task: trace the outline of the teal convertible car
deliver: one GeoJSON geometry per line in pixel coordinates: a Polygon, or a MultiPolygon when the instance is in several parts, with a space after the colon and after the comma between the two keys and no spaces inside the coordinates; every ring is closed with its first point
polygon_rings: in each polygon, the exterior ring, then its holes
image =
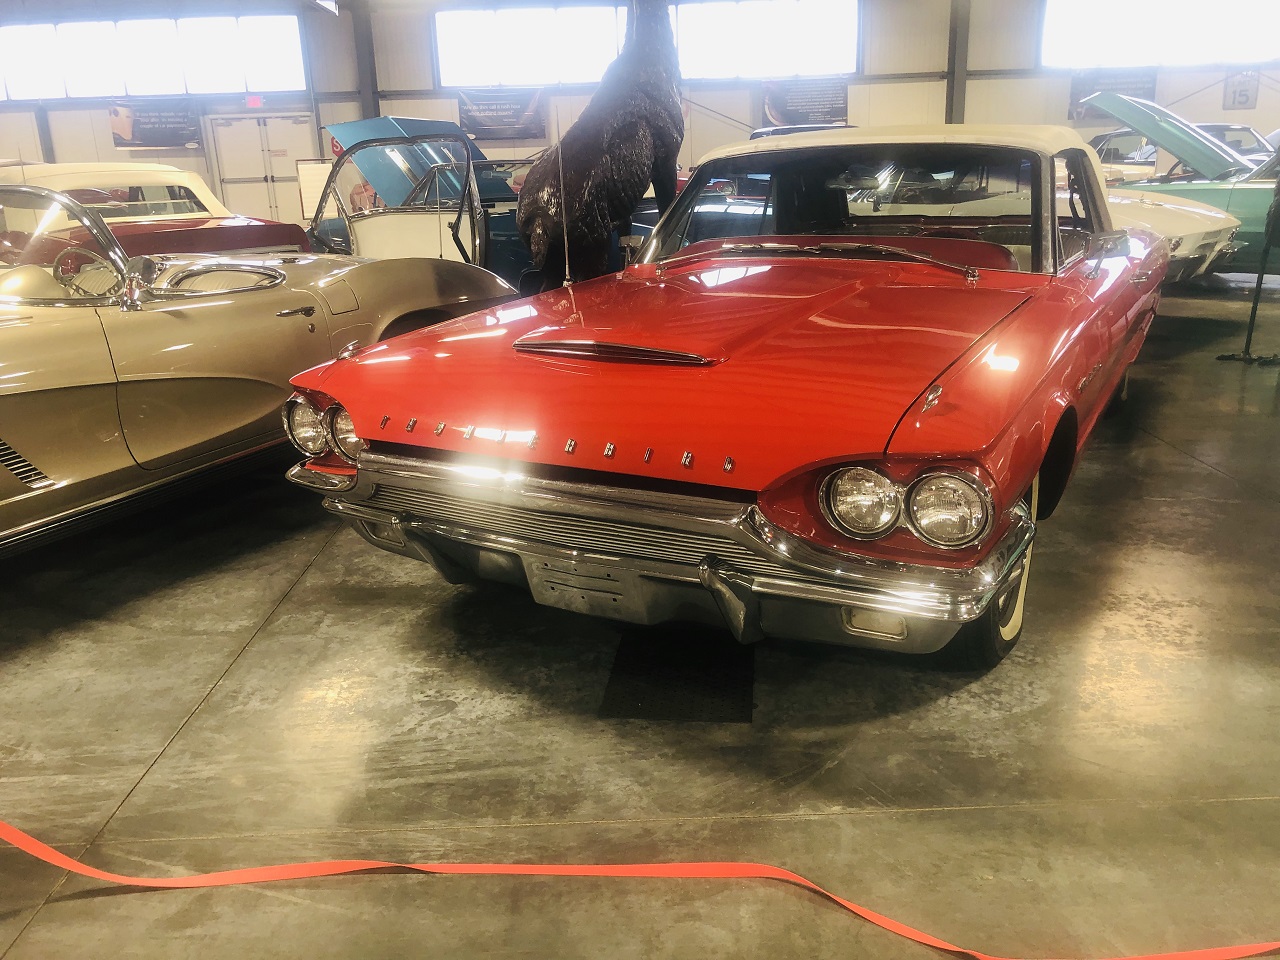
{"type": "MultiPolygon", "coordinates": [[[[1156,193],[1165,193],[1205,203],[1226,211],[1242,222],[1235,240],[1241,247],[1225,269],[1235,272],[1255,272],[1259,269],[1267,212],[1272,200],[1280,165],[1280,153],[1257,165],[1236,153],[1172,112],[1151,102],[1103,91],[1087,98],[1085,102],[1115,117],[1175,158],[1177,162],[1160,175],[1124,186],[1156,193]]],[[[1279,256],[1270,258],[1268,273],[1280,273],[1279,256]]]]}

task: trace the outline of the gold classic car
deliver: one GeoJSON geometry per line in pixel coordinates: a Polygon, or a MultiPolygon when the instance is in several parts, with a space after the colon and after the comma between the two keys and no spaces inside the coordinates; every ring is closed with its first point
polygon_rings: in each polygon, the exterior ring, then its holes
{"type": "Polygon", "coordinates": [[[302,254],[240,260],[196,255],[129,258],[102,219],[64,194],[34,186],[0,185],[0,555],[48,538],[135,495],[284,440],[279,412],[293,374],[362,345],[510,299],[516,292],[494,274],[466,263],[417,258],[375,261],[342,256],[302,254]]]}

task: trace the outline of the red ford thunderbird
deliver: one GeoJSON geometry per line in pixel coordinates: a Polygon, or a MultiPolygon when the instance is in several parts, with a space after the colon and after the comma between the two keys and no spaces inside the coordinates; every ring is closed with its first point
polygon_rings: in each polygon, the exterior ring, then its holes
{"type": "Polygon", "coordinates": [[[744,643],[772,635],[926,654],[950,645],[958,661],[982,668],[1003,659],[1020,637],[1036,524],[1051,515],[1100,412],[1123,387],[1153,317],[1169,253],[1151,234],[1112,230],[1097,156],[1063,127],[950,127],[842,129],[734,144],[704,159],[635,264],[622,271],[399,337],[300,374],[284,413],[287,432],[308,459],[289,473],[377,547],[430,562],[452,583],[484,578],[519,585],[547,605],[638,623],[689,620],[726,626],[744,643]]]}

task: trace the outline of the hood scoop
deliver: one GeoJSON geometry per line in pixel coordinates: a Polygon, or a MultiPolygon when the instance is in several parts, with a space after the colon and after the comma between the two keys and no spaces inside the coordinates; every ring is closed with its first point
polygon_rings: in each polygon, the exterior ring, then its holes
{"type": "Polygon", "coordinates": [[[526,337],[515,341],[512,346],[517,352],[536,355],[628,363],[686,366],[711,366],[719,361],[695,353],[629,344],[590,340],[563,340],[533,339],[526,337]]]}

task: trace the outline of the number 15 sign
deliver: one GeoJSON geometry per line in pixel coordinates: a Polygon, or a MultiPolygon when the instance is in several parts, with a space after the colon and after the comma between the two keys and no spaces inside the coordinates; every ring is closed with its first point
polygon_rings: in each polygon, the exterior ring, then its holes
{"type": "Polygon", "coordinates": [[[1252,109],[1257,106],[1259,87],[1259,76],[1255,71],[1229,75],[1224,83],[1223,110],[1238,109],[1252,109]]]}

